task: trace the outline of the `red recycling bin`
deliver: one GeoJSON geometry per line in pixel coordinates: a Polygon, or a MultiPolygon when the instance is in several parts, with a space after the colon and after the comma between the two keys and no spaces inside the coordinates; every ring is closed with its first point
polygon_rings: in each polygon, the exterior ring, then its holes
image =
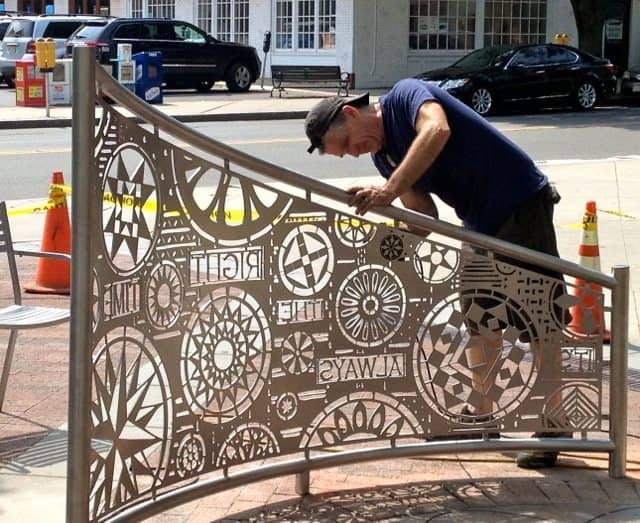
{"type": "Polygon", "coordinates": [[[33,55],[26,55],[20,60],[16,61],[15,83],[16,91],[16,106],[46,107],[46,95],[45,78],[44,73],[42,73],[36,68],[33,55]]]}

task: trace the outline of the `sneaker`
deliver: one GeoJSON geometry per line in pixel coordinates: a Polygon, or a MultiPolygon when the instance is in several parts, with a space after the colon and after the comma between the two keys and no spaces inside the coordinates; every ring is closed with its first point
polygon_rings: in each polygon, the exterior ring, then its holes
{"type": "MultiPolygon", "coordinates": [[[[518,467],[526,469],[532,469],[547,468],[555,466],[558,456],[558,451],[525,451],[517,453],[516,462],[518,467]]],[[[535,432],[532,437],[539,438],[572,438],[573,434],[569,432],[535,432]]]]}
{"type": "Polygon", "coordinates": [[[461,416],[471,417],[475,417],[475,422],[480,423],[486,423],[491,421],[495,421],[495,418],[490,414],[477,414],[474,412],[469,404],[465,404],[460,411],[461,416]]]}

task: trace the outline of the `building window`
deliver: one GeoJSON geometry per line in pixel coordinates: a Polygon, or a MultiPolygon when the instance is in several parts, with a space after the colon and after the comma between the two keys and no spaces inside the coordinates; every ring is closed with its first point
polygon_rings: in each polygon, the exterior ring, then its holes
{"type": "Polygon", "coordinates": [[[175,18],[175,0],[147,0],[148,6],[147,10],[148,16],[152,17],[156,17],[175,18]]]}
{"type": "Polygon", "coordinates": [[[156,17],[175,18],[175,0],[131,0],[131,17],[156,17]]]}
{"type": "MultiPolygon", "coordinates": [[[[409,49],[414,50],[433,49],[470,50],[475,48],[476,26],[476,6],[480,0],[410,0],[409,27],[409,49]]],[[[482,31],[478,36],[485,46],[536,43],[544,43],[546,35],[547,0],[484,0],[484,19],[479,21],[482,31]]]]}
{"type": "Polygon", "coordinates": [[[216,8],[216,27],[217,29],[216,34],[218,38],[224,41],[234,41],[248,44],[249,34],[249,0],[218,0],[216,8]]]}
{"type": "Polygon", "coordinates": [[[276,24],[275,33],[276,31],[275,46],[278,49],[293,49],[293,0],[276,0],[276,24]]]}
{"type": "Polygon", "coordinates": [[[409,18],[409,49],[413,50],[432,49],[459,49],[463,50],[474,49],[476,12],[476,0],[411,0],[409,18]]]}
{"type": "Polygon", "coordinates": [[[484,27],[484,46],[537,43],[543,43],[546,38],[546,32],[547,0],[512,0],[508,1],[492,0],[486,0],[484,27]]]}
{"type": "Polygon", "coordinates": [[[198,0],[197,7],[197,11],[196,24],[207,33],[211,34],[213,31],[213,6],[211,0],[198,0]]]}
{"type": "Polygon", "coordinates": [[[276,11],[275,44],[276,49],[290,50],[299,49],[308,50],[331,49],[335,48],[336,6],[336,0],[276,0],[276,11]]]}
{"type": "Polygon", "coordinates": [[[319,31],[319,48],[326,49],[331,49],[335,48],[336,9],[335,0],[320,0],[319,5],[318,23],[319,31]]]}
{"type": "Polygon", "coordinates": [[[144,11],[143,10],[143,0],[131,0],[131,11],[130,13],[131,17],[139,18],[144,16],[143,15],[144,11]]]}
{"type": "Polygon", "coordinates": [[[298,6],[297,20],[298,48],[301,49],[314,49],[316,46],[314,36],[315,38],[315,0],[301,0],[297,2],[298,6]]]}
{"type": "Polygon", "coordinates": [[[225,41],[232,41],[249,44],[249,0],[198,0],[197,7],[197,17],[196,21],[197,25],[208,33],[214,34],[219,39],[225,41]]]}

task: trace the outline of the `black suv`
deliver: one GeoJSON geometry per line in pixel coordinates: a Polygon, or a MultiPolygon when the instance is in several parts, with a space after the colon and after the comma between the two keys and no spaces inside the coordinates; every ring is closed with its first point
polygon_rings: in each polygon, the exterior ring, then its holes
{"type": "Polygon", "coordinates": [[[71,54],[74,45],[80,43],[95,46],[100,64],[109,65],[117,58],[117,44],[127,43],[132,45],[132,53],[160,51],[163,57],[164,82],[167,88],[194,88],[201,92],[209,91],[216,81],[224,80],[230,91],[239,92],[247,91],[260,75],[261,63],[255,48],[242,44],[219,41],[195,26],[186,22],[160,18],[117,18],[102,26],[95,24],[82,27],[72,35],[67,43],[67,55],[71,54]]]}

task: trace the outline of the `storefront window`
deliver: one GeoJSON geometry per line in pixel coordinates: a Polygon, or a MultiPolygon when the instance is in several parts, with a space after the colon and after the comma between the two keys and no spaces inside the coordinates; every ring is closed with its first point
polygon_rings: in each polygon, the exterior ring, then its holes
{"type": "Polygon", "coordinates": [[[546,36],[547,0],[514,0],[508,1],[486,0],[484,26],[484,46],[517,44],[544,43],[546,36]]]}
{"type": "Polygon", "coordinates": [[[476,46],[476,20],[478,4],[484,3],[484,19],[479,20],[480,30],[478,37],[485,46],[536,43],[544,42],[546,34],[547,0],[410,0],[409,27],[409,49],[414,50],[432,49],[443,50],[473,50],[476,46]]]}
{"type": "Polygon", "coordinates": [[[308,50],[329,49],[335,48],[336,0],[275,0],[276,10],[275,45],[276,49],[285,49],[289,50],[300,49],[308,50]]]}
{"type": "Polygon", "coordinates": [[[131,17],[133,17],[138,18],[143,17],[144,10],[143,9],[143,0],[131,0],[131,17]]]}
{"type": "Polygon", "coordinates": [[[331,49],[335,48],[336,9],[335,0],[320,0],[319,4],[318,25],[319,31],[318,35],[319,39],[318,43],[318,47],[324,49],[331,49]]]}
{"type": "Polygon", "coordinates": [[[197,5],[197,11],[196,24],[203,30],[207,33],[211,34],[213,27],[213,6],[211,0],[198,0],[197,5]]]}
{"type": "Polygon", "coordinates": [[[156,17],[175,18],[175,0],[131,0],[131,17],[156,17]]]}
{"type": "Polygon", "coordinates": [[[476,0],[411,0],[410,4],[409,25],[409,49],[415,50],[422,49],[474,49],[475,35],[476,0]]]}
{"type": "Polygon", "coordinates": [[[175,18],[175,0],[147,0],[148,7],[147,10],[148,16],[152,17],[156,17],[175,18]]]}
{"type": "Polygon", "coordinates": [[[216,30],[215,35],[220,39],[224,41],[234,41],[248,44],[249,34],[249,0],[214,0],[216,7],[215,11],[216,15],[216,30]]]}

